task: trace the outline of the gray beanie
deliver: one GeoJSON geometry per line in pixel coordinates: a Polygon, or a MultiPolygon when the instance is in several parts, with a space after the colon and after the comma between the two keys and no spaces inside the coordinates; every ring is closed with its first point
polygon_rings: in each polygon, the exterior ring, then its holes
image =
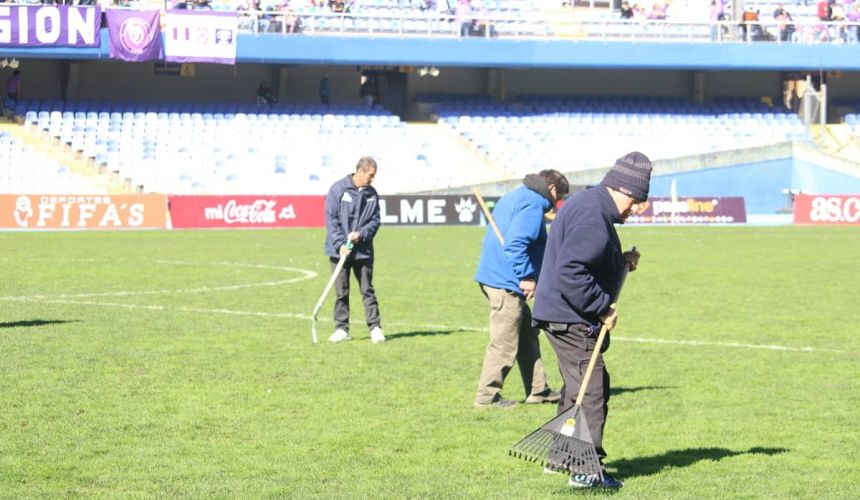
{"type": "Polygon", "coordinates": [[[651,172],[652,168],[649,158],[640,152],[632,152],[616,160],[615,164],[606,174],[601,184],[628,195],[637,201],[646,201],[648,197],[651,172]]]}

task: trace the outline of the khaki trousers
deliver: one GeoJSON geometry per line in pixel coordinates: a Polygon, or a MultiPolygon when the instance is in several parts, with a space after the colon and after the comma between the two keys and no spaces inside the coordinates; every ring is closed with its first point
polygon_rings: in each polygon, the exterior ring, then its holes
{"type": "Polygon", "coordinates": [[[489,404],[499,399],[504,380],[516,360],[520,369],[526,397],[532,394],[539,394],[547,389],[546,375],[540,353],[539,330],[531,326],[531,311],[525,300],[521,295],[481,284],[481,289],[488,300],[490,308],[490,340],[486,350],[475,400],[479,404],[489,404]]]}

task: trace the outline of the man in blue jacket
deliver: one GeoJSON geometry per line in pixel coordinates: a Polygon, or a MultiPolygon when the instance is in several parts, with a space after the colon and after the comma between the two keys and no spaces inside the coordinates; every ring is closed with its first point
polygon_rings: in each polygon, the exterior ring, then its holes
{"type": "Polygon", "coordinates": [[[549,388],[540,354],[539,331],[532,326],[530,309],[527,302],[533,295],[537,278],[540,272],[547,235],[544,217],[570,189],[566,177],[554,170],[544,170],[537,174],[526,175],[523,185],[499,199],[493,211],[493,216],[503,237],[503,244],[492,229],[486,232],[475,278],[490,305],[490,340],[486,350],[475,400],[476,407],[511,407],[518,401],[503,398],[501,392],[505,378],[516,360],[519,366],[525,390],[526,403],[557,402],[561,395],[549,388]]]}
{"type": "Polygon", "coordinates": [[[325,251],[329,258],[333,272],[342,254],[349,254],[342,271],[335,283],[336,300],[334,306],[335,331],[329,338],[330,343],[351,340],[349,332],[349,300],[350,270],[358,281],[364,304],[366,321],[372,343],[385,342],[380,319],[377,299],[372,282],[374,258],[373,239],[380,226],[380,211],[378,194],[371,185],[377,172],[377,163],[372,157],[363,157],[358,160],[355,172],[334,183],[327,194],[325,203],[326,235],[325,251]]]}
{"type": "MultiPolygon", "coordinates": [[[[542,269],[535,296],[534,324],[547,332],[548,339],[556,353],[564,383],[558,414],[573,406],[593,349],[604,351],[608,348],[608,336],[603,346],[594,346],[602,323],[611,330],[616,325],[617,315],[611,306],[617,296],[625,265],[635,270],[639,257],[638,252],[623,252],[614,224],[622,223],[648,199],[651,168],[650,160],[642,153],[632,152],[617,160],[598,186],[576,193],[566,200],[552,224],[542,269]]],[[[606,455],[602,441],[608,406],[610,379],[601,353],[594,368],[582,406],[596,450],[602,462],[606,455]]],[[[598,475],[572,475],[570,485],[577,487],[620,487],[621,483],[605,472],[602,484],[598,475]]]]}

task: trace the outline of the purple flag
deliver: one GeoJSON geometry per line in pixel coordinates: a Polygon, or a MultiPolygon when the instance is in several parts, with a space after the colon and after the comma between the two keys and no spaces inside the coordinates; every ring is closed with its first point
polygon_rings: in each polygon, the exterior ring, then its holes
{"type": "Polygon", "coordinates": [[[145,61],[162,59],[162,40],[160,30],[160,24],[159,11],[138,11],[118,9],[108,9],[106,13],[109,36],[109,54],[112,59],[118,59],[126,61],[145,61]]]}
{"type": "Polygon", "coordinates": [[[5,2],[0,8],[0,47],[31,46],[98,47],[100,43],[101,8],[95,7],[56,5],[11,5],[5,2]]]}

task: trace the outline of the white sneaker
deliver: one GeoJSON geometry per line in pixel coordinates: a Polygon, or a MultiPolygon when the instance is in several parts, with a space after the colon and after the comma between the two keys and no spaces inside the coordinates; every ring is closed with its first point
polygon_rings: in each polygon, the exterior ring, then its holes
{"type": "Polygon", "coordinates": [[[342,329],[338,328],[334,332],[328,339],[329,342],[336,343],[351,340],[351,337],[348,332],[342,329]]]}
{"type": "Polygon", "coordinates": [[[373,328],[370,332],[370,337],[373,344],[378,343],[385,342],[385,337],[381,328],[377,326],[373,328]]]}

